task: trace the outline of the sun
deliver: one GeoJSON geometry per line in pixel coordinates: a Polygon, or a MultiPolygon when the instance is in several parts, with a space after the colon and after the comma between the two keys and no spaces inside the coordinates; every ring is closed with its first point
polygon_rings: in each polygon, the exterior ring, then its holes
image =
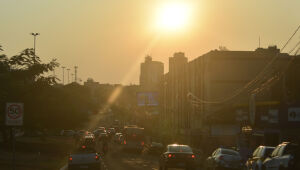
{"type": "Polygon", "coordinates": [[[170,31],[179,30],[183,28],[187,25],[190,15],[190,9],[188,5],[189,4],[181,3],[168,3],[170,4],[165,4],[161,6],[158,10],[157,15],[157,23],[156,25],[158,29],[166,31],[170,31]]]}

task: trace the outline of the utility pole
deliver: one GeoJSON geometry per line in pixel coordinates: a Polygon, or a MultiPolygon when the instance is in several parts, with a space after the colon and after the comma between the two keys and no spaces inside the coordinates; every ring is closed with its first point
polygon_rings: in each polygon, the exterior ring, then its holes
{"type": "Polygon", "coordinates": [[[75,74],[75,81],[77,84],[77,72],[78,66],[74,66],[75,74]]]}
{"type": "Polygon", "coordinates": [[[69,77],[69,73],[70,69],[68,67],[67,71],[68,77],[68,85],[70,82],[69,77]]]}
{"type": "Polygon", "coordinates": [[[73,83],[74,81],[74,75],[75,74],[71,73],[71,79],[73,83]]]}
{"type": "Polygon", "coordinates": [[[65,67],[63,66],[62,65],[63,76],[62,74],[63,79],[63,83],[62,83],[64,86],[64,71],[65,67]]]}
{"type": "Polygon", "coordinates": [[[38,33],[31,33],[31,34],[34,38],[34,49],[33,47],[34,53],[34,57],[36,54],[36,36],[41,35],[38,33]]]}

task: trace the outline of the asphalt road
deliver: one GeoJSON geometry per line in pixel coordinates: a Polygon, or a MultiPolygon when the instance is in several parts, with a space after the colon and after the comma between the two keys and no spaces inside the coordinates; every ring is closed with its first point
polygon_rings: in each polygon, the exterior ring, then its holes
{"type": "Polygon", "coordinates": [[[149,155],[145,153],[127,152],[122,151],[121,146],[113,144],[114,145],[110,145],[110,149],[108,154],[103,157],[103,169],[106,170],[158,170],[158,156],[149,155]]]}
{"type": "MultiPolygon", "coordinates": [[[[126,152],[122,150],[122,146],[117,144],[110,143],[109,146],[109,150],[107,154],[103,156],[101,156],[102,158],[102,170],[158,170],[159,168],[159,162],[158,164],[159,155],[151,155],[146,152],[139,153],[137,152],[126,152]]],[[[97,152],[101,153],[101,144],[96,145],[97,152]]],[[[66,170],[67,169],[67,165],[66,165],[60,169],[62,170],[66,170]]],[[[200,170],[200,168],[196,169],[200,170]]]]}

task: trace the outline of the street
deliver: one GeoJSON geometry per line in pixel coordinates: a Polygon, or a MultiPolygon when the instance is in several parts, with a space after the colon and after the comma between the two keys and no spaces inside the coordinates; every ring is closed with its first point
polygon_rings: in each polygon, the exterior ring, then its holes
{"type": "MultiPolygon", "coordinates": [[[[123,151],[121,146],[116,144],[110,144],[109,149],[109,151],[106,156],[102,156],[102,169],[105,170],[142,170],[140,169],[147,170],[158,170],[158,160],[159,156],[149,155],[147,153],[129,152],[125,152],[123,151]]],[[[98,145],[97,146],[97,151],[101,153],[101,144],[100,144],[98,145]]],[[[66,164],[60,169],[63,170],[67,170],[67,164],[66,164]]]]}
{"type": "Polygon", "coordinates": [[[104,169],[109,170],[142,170],[140,169],[147,170],[157,170],[158,168],[158,157],[156,156],[149,155],[145,153],[131,153],[122,151],[121,146],[113,145],[113,146],[109,148],[111,149],[108,154],[104,157],[104,161],[103,163],[104,169]]]}

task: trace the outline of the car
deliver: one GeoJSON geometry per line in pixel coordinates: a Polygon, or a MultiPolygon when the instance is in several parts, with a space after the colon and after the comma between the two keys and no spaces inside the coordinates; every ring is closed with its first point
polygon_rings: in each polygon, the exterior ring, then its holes
{"type": "Polygon", "coordinates": [[[249,158],[246,163],[246,166],[248,170],[261,170],[262,168],[262,164],[266,158],[270,156],[273,151],[275,147],[267,146],[260,146],[256,148],[252,155],[253,156],[249,158]]]}
{"type": "Polygon", "coordinates": [[[89,146],[87,147],[92,148],[96,146],[96,141],[94,135],[87,135],[83,137],[80,139],[80,141],[79,145],[84,146],[89,146]]]}
{"type": "Polygon", "coordinates": [[[96,129],[102,130],[106,130],[106,128],[104,127],[99,127],[96,129]]]}
{"type": "Polygon", "coordinates": [[[159,169],[161,170],[165,170],[169,168],[180,168],[191,169],[195,169],[195,155],[192,150],[188,145],[184,145],[172,144],[166,147],[164,152],[165,153],[161,154],[159,161],[159,169]]]}
{"type": "Polygon", "coordinates": [[[85,130],[80,130],[77,132],[80,137],[81,135],[81,137],[86,135],[88,132],[85,130]]]}
{"type": "Polygon", "coordinates": [[[149,154],[161,154],[163,151],[164,147],[162,143],[155,142],[151,142],[150,146],[149,147],[149,151],[148,149],[149,154]]]}
{"type": "Polygon", "coordinates": [[[299,157],[300,155],[299,145],[294,143],[286,142],[284,142],[280,144],[275,148],[270,157],[266,158],[264,162],[263,163],[263,169],[268,170],[272,170],[291,169],[300,169],[299,157]]]}
{"type": "Polygon", "coordinates": [[[113,134],[117,133],[116,132],[115,128],[109,128],[108,130],[113,134]]]}
{"type": "Polygon", "coordinates": [[[98,140],[100,141],[104,139],[105,137],[107,140],[108,136],[107,133],[100,133],[98,136],[98,140]]]}
{"type": "Polygon", "coordinates": [[[101,170],[101,161],[100,154],[97,153],[94,148],[91,148],[87,146],[83,145],[80,147],[75,151],[69,155],[68,162],[68,170],[83,169],[88,169],[101,170]]]}
{"type": "Polygon", "coordinates": [[[120,135],[122,135],[122,133],[115,133],[114,137],[113,138],[113,142],[118,143],[120,143],[119,138],[120,135]]]}
{"type": "Polygon", "coordinates": [[[96,136],[94,137],[98,137],[100,133],[104,132],[103,131],[99,129],[97,129],[93,131],[93,134],[96,136]]]}
{"type": "Polygon", "coordinates": [[[215,169],[215,170],[228,168],[229,169],[241,169],[244,167],[241,156],[240,156],[239,152],[236,151],[232,149],[222,148],[217,148],[212,154],[212,155],[207,158],[205,162],[205,165],[207,169],[215,169]]]}
{"type": "Polygon", "coordinates": [[[119,135],[119,138],[118,139],[120,144],[124,144],[125,140],[123,134],[119,135]]]}
{"type": "Polygon", "coordinates": [[[62,130],[61,132],[61,136],[74,136],[75,135],[75,131],[71,130],[62,130]]]}

